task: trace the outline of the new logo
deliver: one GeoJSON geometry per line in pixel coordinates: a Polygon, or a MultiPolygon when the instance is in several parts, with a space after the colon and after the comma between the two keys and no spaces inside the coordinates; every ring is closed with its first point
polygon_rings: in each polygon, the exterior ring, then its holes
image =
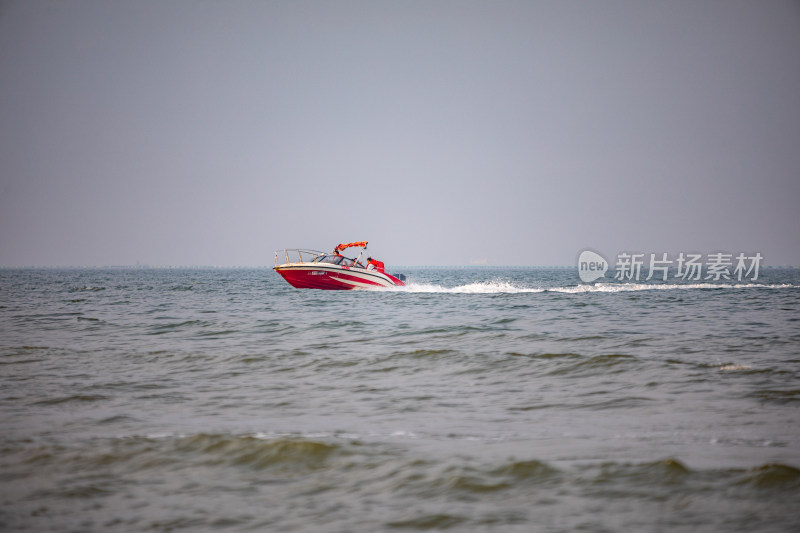
{"type": "Polygon", "coordinates": [[[608,262],[599,254],[590,250],[585,250],[581,252],[578,261],[578,272],[581,280],[586,283],[592,282],[599,278],[604,277],[608,269],[608,262]]]}

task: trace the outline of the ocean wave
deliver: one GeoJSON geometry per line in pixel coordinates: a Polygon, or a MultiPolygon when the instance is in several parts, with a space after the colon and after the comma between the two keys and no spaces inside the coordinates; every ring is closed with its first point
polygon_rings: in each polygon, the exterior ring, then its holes
{"type": "Polygon", "coordinates": [[[442,513],[433,513],[415,517],[388,522],[386,525],[392,528],[402,529],[423,530],[434,530],[445,529],[464,524],[468,520],[464,516],[442,513]]]}
{"type": "MultiPolygon", "coordinates": [[[[574,508],[602,506],[614,515],[618,529],[656,529],[642,519],[651,512],[657,521],[665,505],[685,512],[671,516],[673,528],[687,529],[720,524],[715,518],[733,498],[742,511],[734,517],[758,516],[768,501],[770,508],[791,508],[800,484],[800,470],[793,464],[774,462],[718,468],[690,466],[677,457],[641,461],[556,461],[537,459],[533,447],[519,457],[495,455],[487,459],[465,453],[439,453],[414,445],[411,438],[388,444],[320,434],[297,435],[202,433],[97,439],[60,444],[24,440],[6,442],[0,464],[6,484],[15,483],[15,490],[6,492],[8,508],[3,519],[17,531],[47,530],[37,516],[55,517],[74,530],[126,531],[132,529],[170,530],[153,524],[173,524],[183,519],[195,529],[213,530],[219,517],[207,513],[226,498],[235,498],[238,507],[226,518],[243,529],[369,531],[389,529],[439,529],[462,526],[470,530],[494,530],[503,524],[521,526],[513,531],[533,530],[542,520],[564,526],[552,530],[580,530],[587,519],[580,513],[573,515],[574,508]],[[159,505],[150,505],[145,522],[141,518],[141,501],[157,501],[159,505]],[[122,515],[128,521],[124,527],[101,527],[122,515]],[[726,498],[719,506],[706,498],[725,494],[726,498]],[[625,515],[633,506],[645,509],[633,515],[625,515]],[[91,505],[91,515],[82,510],[91,505]]],[[[781,514],[751,523],[753,529],[793,530],[794,515],[781,514]]],[[[611,519],[602,513],[600,523],[611,519]]]]}
{"type": "Polygon", "coordinates": [[[92,402],[105,400],[109,398],[103,395],[95,394],[77,394],[73,395],[48,398],[35,402],[34,405],[56,405],[71,402],[92,402]]]}
{"type": "Polygon", "coordinates": [[[274,439],[267,439],[256,436],[233,436],[214,434],[199,434],[182,438],[175,443],[176,450],[186,453],[199,454],[212,464],[226,463],[233,466],[243,466],[257,470],[261,470],[272,467],[309,468],[313,469],[322,465],[334,452],[341,451],[340,445],[313,440],[285,437],[274,439]]]}
{"type": "Polygon", "coordinates": [[[795,489],[800,488],[800,469],[794,467],[794,466],[777,463],[769,463],[752,469],[736,483],[739,485],[749,485],[763,489],[795,489]]]}
{"type": "Polygon", "coordinates": [[[751,393],[751,396],[757,398],[758,400],[781,404],[787,404],[800,401],[800,389],[769,389],[765,390],[761,390],[751,393]]]}
{"type": "MultiPolygon", "coordinates": [[[[223,433],[159,434],[91,439],[66,443],[22,440],[5,442],[5,453],[0,465],[12,470],[20,470],[21,477],[37,477],[42,470],[30,470],[30,466],[53,467],[66,476],[92,468],[127,465],[129,474],[138,475],[143,470],[169,465],[175,470],[196,468],[201,465],[224,469],[245,467],[248,471],[274,468],[287,469],[300,477],[312,470],[324,469],[350,475],[360,472],[364,477],[361,481],[390,484],[394,491],[421,495],[446,491],[481,493],[518,488],[525,485],[591,485],[620,482],[626,485],[671,485],[690,476],[699,475],[728,487],[747,485],[760,487],[799,486],[800,468],[793,464],[777,462],[757,463],[744,468],[740,465],[717,468],[690,467],[675,456],[647,461],[550,461],[529,457],[509,457],[484,460],[469,454],[448,455],[448,460],[442,461],[436,453],[427,456],[423,449],[408,445],[409,440],[418,440],[420,436],[413,432],[398,430],[392,434],[294,433],[263,433],[229,434],[223,433]],[[371,475],[379,468],[387,475],[379,479],[371,475]]],[[[452,436],[457,441],[464,436],[452,436]]]]}
{"type": "Polygon", "coordinates": [[[102,286],[86,286],[82,287],[78,286],[79,287],[74,287],[70,289],[70,292],[97,292],[106,290],[106,288],[102,286]]]}

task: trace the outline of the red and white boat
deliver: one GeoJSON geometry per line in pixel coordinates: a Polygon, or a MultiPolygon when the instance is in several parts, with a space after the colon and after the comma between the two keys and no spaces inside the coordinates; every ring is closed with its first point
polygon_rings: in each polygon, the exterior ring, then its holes
{"type": "Polygon", "coordinates": [[[276,251],[275,265],[274,270],[295,288],[309,288],[329,290],[345,290],[403,286],[405,277],[401,274],[394,276],[385,272],[383,263],[370,258],[363,263],[361,259],[367,244],[366,240],[352,243],[340,244],[330,253],[304,249],[288,249],[276,251]],[[345,257],[340,253],[350,247],[360,247],[361,251],[356,259],[345,257]],[[279,265],[279,253],[285,259],[285,263],[279,265]]]}

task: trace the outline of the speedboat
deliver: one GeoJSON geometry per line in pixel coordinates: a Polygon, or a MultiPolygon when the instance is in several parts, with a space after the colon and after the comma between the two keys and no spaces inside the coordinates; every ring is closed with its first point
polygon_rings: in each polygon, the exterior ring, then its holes
{"type": "Polygon", "coordinates": [[[396,276],[386,273],[383,262],[372,259],[362,262],[362,257],[367,245],[366,240],[352,243],[339,244],[331,253],[305,249],[286,249],[276,251],[274,270],[295,288],[309,288],[329,290],[346,290],[404,286],[405,277],[401,273],[396,276]],[[340,252],[353,247],[362,248],[356,259],[343,256],[340,252]],[[279,253],[286,262],[279,265],[279,253]]]}

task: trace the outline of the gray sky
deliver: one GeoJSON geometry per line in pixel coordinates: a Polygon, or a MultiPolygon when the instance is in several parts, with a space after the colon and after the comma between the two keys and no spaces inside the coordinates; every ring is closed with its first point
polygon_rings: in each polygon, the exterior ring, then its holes
{"type": "Polygon", "coordinates": [[[272,263],[276,247],[331,248],[340,241],[369,240],[371,253],[391,264],[463,264],[486,258],[490,264],[574,264],[578,251],[588,246],[613,257],[617,252],[760,251],[768,264],[800,264],[800,3],[786,1],[504,1],[266,1],[120,1],[0,2],[0,266],[146,264],[263,265],[272,263]]]}

